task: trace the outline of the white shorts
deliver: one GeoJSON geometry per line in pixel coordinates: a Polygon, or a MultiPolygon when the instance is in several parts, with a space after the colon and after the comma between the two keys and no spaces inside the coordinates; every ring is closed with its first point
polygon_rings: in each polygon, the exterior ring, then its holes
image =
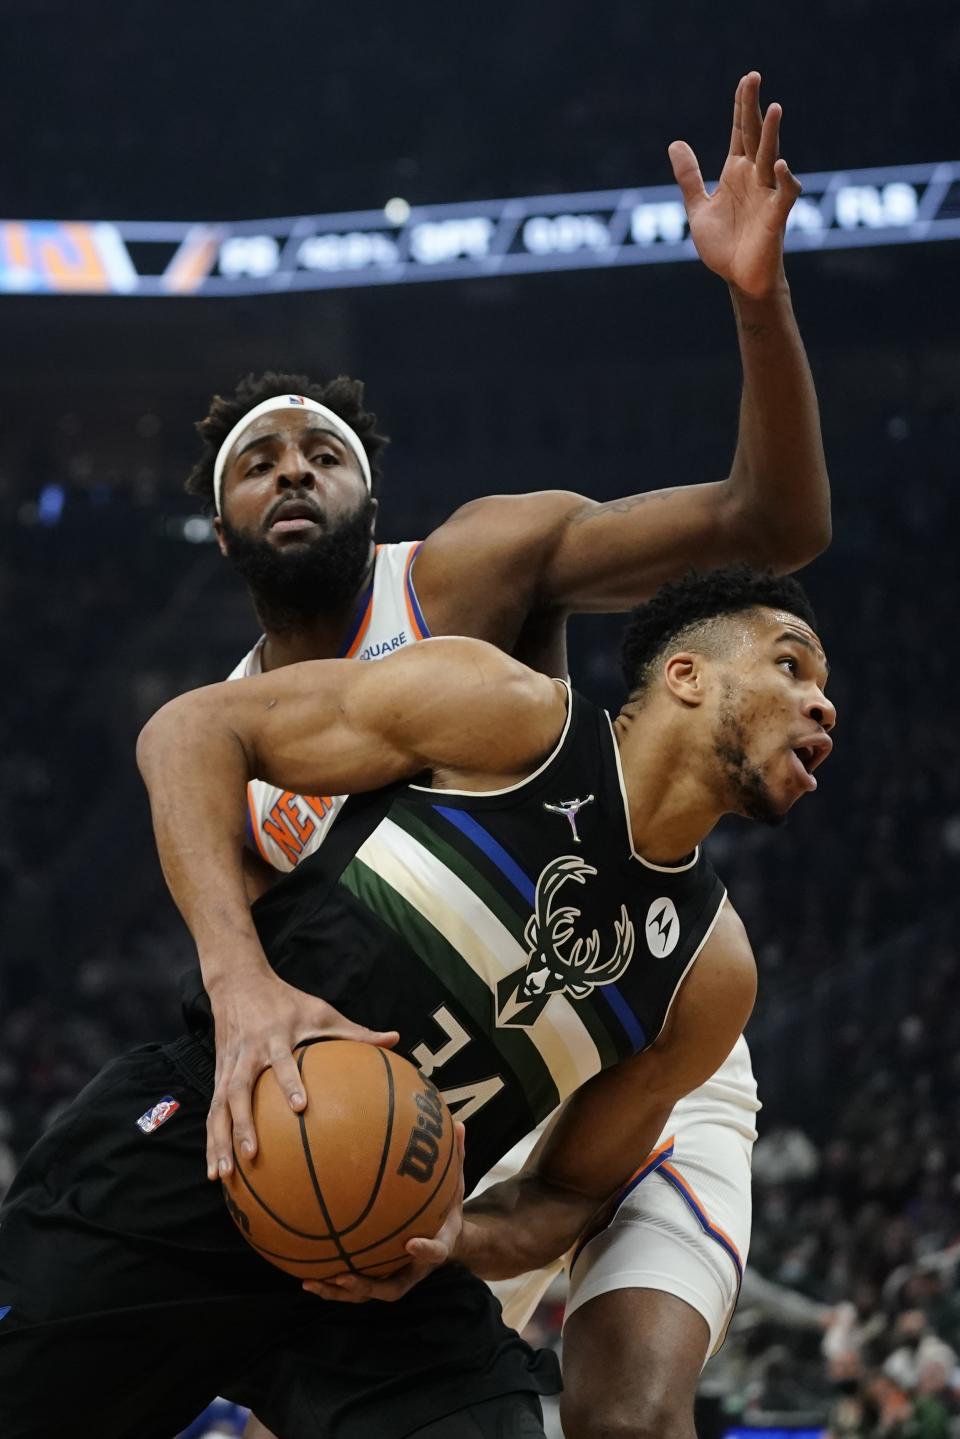
{"type": "MultiPolygon", "coordinates": [[[[710,1335],[708,1356],[720,1346],[735,1307],[750,1241],[751,1221],[750,1164],[758,1105],[747,1046],[742,1038],[720,1071],[707,1084],[678,1103],[651,1157],[617,1199],[602,1226],[588,1233],[568,1258],[569,1275],[568,1316],[592,1298],[622,1288],[650,1288],[675,1295],[690,1304],[706,1321],[710,1335]]],[[[505,1320],[516,1327],[523,1327],[563,1262],[514,1283],[503,1296],[505,1320]]]]}

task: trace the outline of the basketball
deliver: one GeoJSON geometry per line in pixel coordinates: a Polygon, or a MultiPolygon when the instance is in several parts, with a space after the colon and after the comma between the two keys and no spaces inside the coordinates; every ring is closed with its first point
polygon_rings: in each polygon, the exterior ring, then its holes
{"type": "Polygon", "coordinates": [[[300,1278],[324,1279],[347,1273],[384,1277],[410,1261],[403,1247],[410,1238],[435,1235],[458,1188],[460,1170],[452,1118],[436,1089],[406,1059],[372,1045],[350,1040],[314,1040],[295,1049],[307,1099],[305,1111],[294,1113],[270,1072],[260,1075],[252,1099],[259,1148],[252,1160],[235,1155],[235,1172],[223,1183],[228,1210],[247,1242],[273,1265],[300,1278]]]}

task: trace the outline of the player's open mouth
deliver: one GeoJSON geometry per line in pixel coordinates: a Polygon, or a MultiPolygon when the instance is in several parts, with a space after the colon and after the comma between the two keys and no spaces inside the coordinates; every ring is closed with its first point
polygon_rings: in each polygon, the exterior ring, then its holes
{"type": "Polygon", "coordinates": [[[271,524],[271,530],[282,532],[291,532],[307,530],[316,526],[317,521],[308,517],[281,517],[271,524]]]}
{"type": "Polygon", "coordinates": [[[322,517],[315,506],[305,501],[289,501],[279,507],[269,525],[270,531],[283,533],[288,532],[293,533],[306,531],[318,525],[322,517]]]}
{"type": "Polygon", "coordinates": [[[817,781],[811,772],[808,766],[810,762],[806,757],[806,747],[799,747],[791,749],[791,764],[802,788],[810,792],[817,790],[817,781]]]}
{"type": "Polygon", "coordinates": [[[816,790],[817,784],[813,772],[832,750],[832,742],[827,735],[823,735],[812,739],[806,743],[793,746],[791,752],[795,768],[802,777],[803,787],[810,791],[816,790]]]}

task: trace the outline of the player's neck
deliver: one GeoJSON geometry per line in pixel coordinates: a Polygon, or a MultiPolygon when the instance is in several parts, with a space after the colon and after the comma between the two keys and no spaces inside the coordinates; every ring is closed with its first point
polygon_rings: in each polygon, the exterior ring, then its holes
{"type": "Polygon", "coordinates": [[[264,632],[264,640],[261,652],[261,671],[268,672],[292,664],[312,660],[336,658],[340,654],[352,611],[332,619],[327,616],[303,622],[294,630],[275,630],[261,620],[264,632]]]}
{"type": "Polygon", "coordinates": [[[662,718],[644,709],[636,710],[629,704],[616,718],[614,726],[624,778],[633,847],[636,853],[650,862],[668,865],[678,863],[691,853],[714,827],[725,808],[703,775],[690,752],[689,735],[682,735],[662,723],[662,718]]]}
{"type": "Polygon", "coordinates": [[[360,592],[348,602],[315,615],[271,613],[270,608],[254,604],[265,636],[260,656],[262,671],[268,672],[290,664],[313,660],[336,658],[341,655],[355,615],[360,592]]]}
{"type": "Polygon", "coordinates": [[[290,573],[242,574],[264,635],[260,664],[265,672],[294,663],[338,657],[343,653],[356,629],[374,571],[377,555],[371,539],[365,537],[366,555],[348,555],[348,563],[341,563],[336,554],[309,556],[310,564],[290,573]]]}

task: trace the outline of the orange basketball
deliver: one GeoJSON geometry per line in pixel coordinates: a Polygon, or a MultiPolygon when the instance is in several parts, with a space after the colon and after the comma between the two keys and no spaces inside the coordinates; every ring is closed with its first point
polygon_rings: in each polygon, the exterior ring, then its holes
{"type": "Polygon", "coordinates": [[[371,1045],[349,1040],[317,1040],[299,1047],[295,1052],[308,1102],[303,1113],[293,1112],[271,1072],[260,1075],[253,1094],[253,1112],[259,1148],[252,1161],[235,1155],[235,1171],[224,1184],[227,1208],[244,1237],[267,1261],[300,1278],[326,1278],[350,1272],[384,1277],[410,1260],[403,1247],[409,1238],[435,1235],[459,1185],[460,1167],[451,1115],[434,1086],[404,1058],[371,1045]]]}

